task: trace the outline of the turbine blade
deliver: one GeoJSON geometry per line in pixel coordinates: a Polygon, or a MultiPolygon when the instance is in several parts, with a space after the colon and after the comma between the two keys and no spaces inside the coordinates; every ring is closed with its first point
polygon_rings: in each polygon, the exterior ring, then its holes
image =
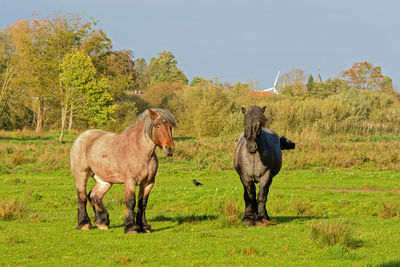
{"type": "Polygon", "coordinates": [[[273,87],[274,88],[276,88],[277,83],[279,76],[280,72],[279,70],[275,80],[273,87]]]}

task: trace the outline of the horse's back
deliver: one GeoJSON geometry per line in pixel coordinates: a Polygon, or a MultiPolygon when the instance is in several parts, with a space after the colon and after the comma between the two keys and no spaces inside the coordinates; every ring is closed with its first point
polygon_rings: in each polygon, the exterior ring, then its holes
{"type": "Polygon", "coordinates": [[[263,128],[262,135],[264,147],[262,155],[260,155],[261,159],[266,166],[267,164],[269,168],[273,176],[274,176],[280,171],[282,164],[282,152],[280,148],[280,143],[279,136],[274,130],[266,128],[263,128]]]}
{"type": "Polygon", "coordinates": [[[77,139],[74,142],[70,151],[71,170],[77,165],[88,165],[87,160],[87,154],[90,148],[94,146],[98,146],[98,143],[104,143],[104,139],[108,139],[105,137],[111,137],[116,135],[102,130],[95,129],[91,129],[86,131],[79,135],[77,139]]]}
{"type": "MultiPolygon", "coordinates": [[[[272,136],[276,141],[277,142],[279,143],[279,138],[280,138],[278,134],[273,130],[268,128],[262,128],[262,130],[270,136],[272,136]]],[[[239,142],[243,139],[241,138],[244,138],[244,131],[242,131],[239,135],[237,140],[239,144],[239,142]]]]}
{"type": "Polygon", "coordinates": [[[240,133],[235,153],[234,160],[234,166],[237,172],[239,173],[245,170],[249,174],[255,175],[258,173],[262,173],[268,170],[272,171],[271,172],[272,176],[276,175],[280,170],[282,163],[282,155],[280,147],[279,135],[273,130],[267,128],[263,128],[261,136],[262,140],[262,146],[261,153],[257,152],[257,156],[251,159],[256,162],[251,162],[249,155],[251,154],[247,151],[246,144],[246,140],[244,136],[244,132],[240,133]],[[255,166],[257,170],[254,171],[255,166]],[[256,172],[253,174],[252,172],[256,172]]]}
{"type": "Polygon", "coordinates": [[[279,138],[280,138],[278,134],[273,130],[268,128],[262,128],[262,129],[264,132],[265,133],[269,136],[272,137],[279,145],[279,138]]]}

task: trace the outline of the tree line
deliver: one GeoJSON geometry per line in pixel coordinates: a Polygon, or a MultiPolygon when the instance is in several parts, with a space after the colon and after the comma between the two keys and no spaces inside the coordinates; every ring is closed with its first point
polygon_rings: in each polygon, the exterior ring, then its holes
{"type": "Polygon", "coordinates": [[[44,129],[61,129],[60,141],[64,131],[75,127],[79,128],[98,127],[113,121],[120,120],[115,114],[120,115],[124,112],[128,114],[137,113],[138,106],[124,96],[126,92],[137,90],[143,91],[149,87],[160,82],[172,82],[178,80],[187,85],[188,80],[181,70],[177,68],[177,61],[171,52],[163,51],[156,57],[152,58],[148,64],[144,58],[135,59],[131,50],[113,50],[111,40],[103,30],[97,28],[95,19],[86,20],[80,16],[59,14],[49,17],[18,21],[0,30],[0,81],[1,85],[0,100],[0,124],[2,129],[10,130],[25,128],[34,128],[38,134],[44,129]]]}
{"type": "MultiPolygon", "coordinates": [[[[314,123],[325,121],[328,117],[333,121],[339,121],[319,108],[334,109],[344,113],[344,121],[365,120],[382,126],[388,123],[388,115],[384,113],[383,108],[399,112],[399,96],[393,87],[391,78],[383,75],[380,67],[367,62],[355,63],[351,69],[342,72],[339,78],[316,82],[311,74],[306,82],[305,72],[300,69],[294,69],[281,77],[279,84],[281,94],[277,96],[259,97],[251,95],[252,83],[223,84],[216,79],[212,80],[195,76],[190,82],[182,70],[177,67],[177,58],[170,52],[164,50],[148,62],[143,58],[135,58],[131,50],[114,50],[110,39],[103,30],[97,28],[97,21],[76,15],[57,14],[49,17],[18,21],[0,30],[0,128],[6,130],[33,129],[39,134],[44,130],[56,129],[60,131],[60,142],[65,131],[98,127],[113,131],[120,131],[133,122],[139,113],[150,107],[160,107],[172,109],[177,117],[182,134],[201,135],[220,135],[240,131],[242,125],[239,106],[252,104],[269,105],[268,115],[281,123],[275,127],[295,129],[306,122],[296,121],[289,109],[300,104],[313,106],[319,111],[312,116],[314,120],[307,123],[306,127],[318,127],[314,123]],[[369,103],[358,103],[351,97],[358,97],[369,103]],[[367,111],[367,116],[356,117],[367,111]],[[372,115],[371,110],[383,116],[372,115]],[[132,92],[144,92],[143,96],[132,92]],[[292,107],[285,107],[284,103],[292,107]]],[[[391,123],[396,123],[399,119],[390,119],[391,123]]],[[[295,112],[299,116],[308,115],[295,112]]]]}

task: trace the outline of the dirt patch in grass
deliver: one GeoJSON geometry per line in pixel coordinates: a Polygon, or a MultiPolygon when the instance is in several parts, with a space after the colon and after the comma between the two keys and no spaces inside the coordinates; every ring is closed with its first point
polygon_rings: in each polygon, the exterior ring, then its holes
{"type": "Polygon", "coordinates": [[[317,190],[336,191],[357,192],[389,192],[400,193],[400,190],[390,189],[373,188],[369,187],[359,188],[333,188],[315,187],[306,187],[305,190],[317,190]]]}
{"type": "Polygon", "coordinates": [[[400,193],[400,190],[394,189],[370,188],[372,187],[364,186],[366,187],[360,188],[338,188],[318,187],[294,187],[290,188],[278,187],[274,187],[274,189],[294,190],[313,190],[332,191],[337,191],[342,192],[340,191],[351,192],[371,192],[369,193],[378,192],[387,192],[400,193]]]}

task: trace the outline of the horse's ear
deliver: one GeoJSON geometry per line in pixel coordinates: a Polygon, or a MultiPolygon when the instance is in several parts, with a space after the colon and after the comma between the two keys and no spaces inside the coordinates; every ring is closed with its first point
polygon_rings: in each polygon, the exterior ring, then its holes
{"type": "Polygon", "coordinates": [[[243,107],[241,107],[241,110],[244,115],[246,113],[246,109],[243,107]]]}
{"type": "Polygon", "coordinates": [[[263,107],[262,107],[261,111],[262,109],[262,113],[264,113],[266,109],[266,106],[265,106],[263,107]]]}
{"type": "Polygon", "coordinates": [[[157,114],[149,108],[148,111],[149,111],[149,115],[152,121],[153,121],[157,118],[157,114]]]}

